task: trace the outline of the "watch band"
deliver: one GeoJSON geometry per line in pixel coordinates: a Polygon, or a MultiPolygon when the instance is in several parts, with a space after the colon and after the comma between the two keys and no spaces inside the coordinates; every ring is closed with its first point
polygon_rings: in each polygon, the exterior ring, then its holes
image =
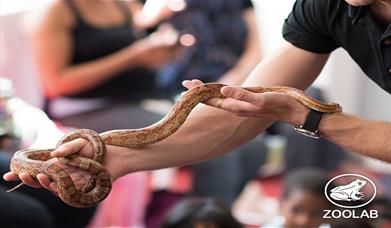
{"type": "Polygon", "coordinates": [[[323,115],[323,113],[312,109],[311,108],[308,114],[307,113],[306,119],[304,123],[298,127],[294,127],[295,131],[306,136],[308,136],[314,138],[320,138],[319,129],[318,131],[318,126],[320,122],[323,115]]]}

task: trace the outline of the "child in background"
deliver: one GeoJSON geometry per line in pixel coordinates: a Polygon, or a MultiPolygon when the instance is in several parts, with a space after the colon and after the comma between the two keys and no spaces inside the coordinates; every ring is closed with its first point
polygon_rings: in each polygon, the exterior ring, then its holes
{"type": "Polygon", "coordinates": [[[330,178],[322,171],[314,169],[304,169],[295,171],[287,175],[284,181],[283,195],[281,201],[281,213],[282,217],[276,217],[268,224],[261,227],[281,227],[288,228],[293,227],[297,228],[301,227],[305,228],[320,227],[331,227],[325,224],[333,221],[326,221],[323,218],[323,210],[332,208],[332,205],[329,203],[324,194],[324,188],[330,178]]]}
{"type": "Polygon", "coordinates": [[[215,200],[211,199],[188,199],[183,201],[173,208],[168,214],[162,224],[161,228],[240,228],[242,227],[238,221],[236,221],[229,210],[221,204],[215,200]]]}

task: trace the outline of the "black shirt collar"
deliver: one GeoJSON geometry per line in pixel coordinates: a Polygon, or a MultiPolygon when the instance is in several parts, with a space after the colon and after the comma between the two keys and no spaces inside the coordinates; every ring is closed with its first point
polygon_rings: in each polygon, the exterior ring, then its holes
{"type": "Polygon", "coordinates": [[[353,25],[357,25],[361,23],[363,19],[363,18],[367,13],[369,7],[367,6],[357,6],[349,5],[348,8],[348,15],[351,19],[352,17],[352,23],[353,25]]]}
{"type": "Polygon", "coordinates": [[[383,33],[386,29],[389,30],[389,28],[387,29],[389,26],[381,24],[380,22],[375,19],[375,17],[372,12],[369,5],[363,6],[355,6],[349,5],[348,8],[348,16],[353,19],[352,20],[352,24],[357,26],[364,27],[365,27],[370,30],[383,33]]]}

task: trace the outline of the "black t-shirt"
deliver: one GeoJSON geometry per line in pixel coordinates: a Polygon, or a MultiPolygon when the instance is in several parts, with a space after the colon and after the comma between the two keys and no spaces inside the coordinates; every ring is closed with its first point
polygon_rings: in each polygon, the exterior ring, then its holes
{"type": "Polygon", "coordinates": [[[285,21],[283,29],[283,37],[289,42],[302,49],[317,53],[329,53],[339,47],[344,48],[370,78],[382,88],[389,93],[391,93],[391,24],[382,23],[376,20],[369,6],[354,7],[349,5],[343,0],[297,0],[291,13],[285,21]]]}
{"type": "MultiPolygon", "coordinates": [[[[105,57],[127,47],[139,39],[135,34],[135,32],[130,23],[132,15],[125,3],[122,1],[116,0],[117,5],[126,19],[122,25],[101,28],[90,24],[88,21],[85,21],[74,0],[66,0],[67,3],[77,22],[72,31],[73,52],[72,65],[81,64],[105,57]]],[[[108,97],[124,98],[125,99],[130,98],[147,90],[152,90],[154,77],[153,72],[141,67],[130,67],[117,73],[107,81],[95,87],[66,97],[81,98],[108,97]]]]}

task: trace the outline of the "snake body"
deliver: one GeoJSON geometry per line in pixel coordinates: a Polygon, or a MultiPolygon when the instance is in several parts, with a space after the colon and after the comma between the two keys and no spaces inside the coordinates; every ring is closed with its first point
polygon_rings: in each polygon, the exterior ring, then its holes
{"type": "Polygon", "coordinates": [[[51,181],[54,181],[58,189],[58,195],[63,201],[72,206],[77,207],[87,207],[92,206],[98,202],[102,201],[109,193],[111,189],[111,179],[110,175],[100,163],[103,162],[104,156],[106,152],[106,146],[97,133],[91,130],[85,129],[82,129],[73,131],[63,137],[58,144],[57,147],[62,144],[70,141],[76,138],[83,138],[89,141],[92,145],[94,153],[93,159],[86,158],[75,155],[68,156],[67,158],[61,158],[61,162],[71,167],[82,169],[90,174],[95,183],[87,183],[82,189],[78,190],[68,173],[49,160],[53,158],[50,154],[54,149],[41,149],[43,150],[29,149],[21,150],[16,152],[11,160],[10,169],[17,173],[29,173],[34,179],[40,173],[47,175],[51,181]]]}
{"type": "MultiPolygon", "coordinates": [[[[219,90],[226,85],[214,83],[206,83],[191,89],[182,95],[180,99],[176,102],[168,114],[162,120],[148,127],[137,129],[128,129],[116,130],[104,132],[99,135],[95,132],[87,129],[80,129],[72,132],[63,137],[59,142],[57,146],[70,141],[76,138],[83,138],[92,143],[94,150],[94,157],[91,159],[73,155],[60,160],[70,166],[84,170],[92,175],[94,180],[93,184],[88,184],[81,189],[77,189],[69,175],[63,170],[53,163],[48,161],[52,158],[49,153],[55,149],[39,150],[35,150],[29,149],[16,152],[11,162],[11,170],[16,173],[29,173],[34,179],[38,173],[44,173],[56,184],[59,190],[58,195],[64,202],[75,207],[85,207],[92,206],[102,201],[109,193],[111,189],[111,179],[109,173],[101,166],[106,150],[106,145],[111,145],[130,148],[137,148],[144,147],[162,140],[168,137],[180,128],[194,107],[198,104],[208,99],[215,97],[223,97],[219,90]]],[[[285,87],[246,87],[245,89],[254,93],[275,92],[288,94],[293,97],[299,102],[311,109],[321,112],[330,113],[341,111],[341,107],[338,104],[332,103],[327,104],[311,98],[301,91],[293,88],[285,87]]]]}

